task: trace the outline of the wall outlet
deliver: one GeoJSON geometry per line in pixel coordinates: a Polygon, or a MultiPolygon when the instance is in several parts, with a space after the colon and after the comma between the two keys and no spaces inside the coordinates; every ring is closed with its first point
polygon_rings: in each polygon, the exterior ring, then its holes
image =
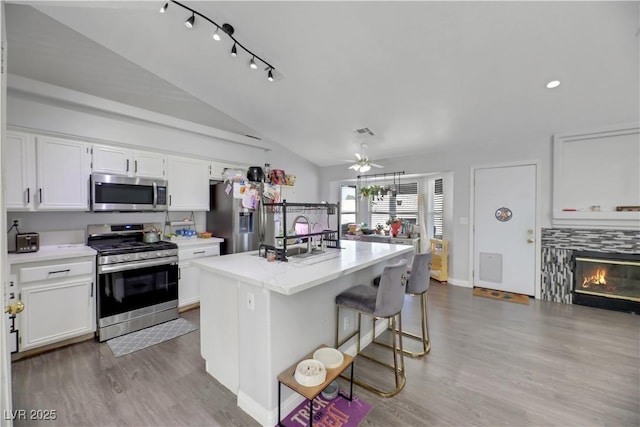
{"type": "Polygon", "coordinates": [[[343,320],[343,331],[347,331],[348,330],[350,326],[349,317],[345,316],[343,320]]]}
{"type": "Polygon", "coordinates": [[[251,311],[254,311],[255,307],[255,301],[254,294],[252,293],[247,293],[247,309],[251,311]]]}

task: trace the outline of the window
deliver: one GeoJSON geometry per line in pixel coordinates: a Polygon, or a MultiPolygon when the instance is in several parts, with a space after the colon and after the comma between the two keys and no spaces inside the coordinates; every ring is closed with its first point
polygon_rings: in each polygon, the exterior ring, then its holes
{"type": "Polygon", "coordinates": [[[439,239],[443,239],[443,227],[444,207],[443,178],[439,178],[434,181],[433,202],[433,234],[434,238],[439,239]]]}
{"type": "Polygon", "coordinates": [[[341,206],[341,215],[340,222],[343,226],[350,223],[356,223],[357,208],[356,187],[351,185],[347,186],[341,186],[341,195],[340,200],[341,206]]]}
{"type": "Polygon", "coordinates": [[[385,196],[380,200],[373,199],[370,203],[371,221],[370,225],[372,228],[379,224],[385,225],[390,216],[396,216],[401,220],[409,223],[416,224],[418,216],[418,184],[416,182],[397,185],[397,195],[390,194],[385,196]]]}

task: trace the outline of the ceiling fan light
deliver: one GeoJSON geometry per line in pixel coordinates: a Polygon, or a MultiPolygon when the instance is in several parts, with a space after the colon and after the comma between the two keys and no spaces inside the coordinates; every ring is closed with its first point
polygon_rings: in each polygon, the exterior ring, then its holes
{"type": "Polygon", "coordinates": [[[185,26],[188,28],[193,28],[195,21],[195,15],[193,12],[192,14],[185,22],[185,26]]]}
{"type": "Polygon", "coordinates": [[[367,164],[360,166],[360,172],[366,172],[370,170],[371,168],[372,167],[367,164]]]}
{"type": "Polygon", "coordinates": [[[165,13],[167,9],[169,4],[168,3],[168,2],[164,4],[159,11],[159,13],[165,13]]]}
{"type": "Polygon", "coordinates": [[[233,57],[237,56],[237,50],[236,43],[234,43],[233,47],[232,47],[230,55],[233,57]]]}

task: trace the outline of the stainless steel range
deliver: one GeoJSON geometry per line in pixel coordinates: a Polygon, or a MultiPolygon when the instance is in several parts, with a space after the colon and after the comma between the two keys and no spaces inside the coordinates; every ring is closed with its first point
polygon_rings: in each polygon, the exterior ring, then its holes
{"type": "Polygon", "coordinates": [[[178,318],[178,249],[175,243],[160,241],[149,243],[145,242],[145,231],[150,226],[143,224],[118,224],[114,225],[88,225],[88,245],[97,250],[97,339],[103,341],[157,324],[178,318]]]}

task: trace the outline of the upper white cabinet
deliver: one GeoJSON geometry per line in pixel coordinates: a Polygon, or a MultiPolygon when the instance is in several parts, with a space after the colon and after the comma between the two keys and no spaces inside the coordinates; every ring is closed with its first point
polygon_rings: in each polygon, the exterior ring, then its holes
{"type": "Polygon", "coordinates": [[[7,210],[18,210],[22,211],[37,210],[88,210],[88,188],[90,169],[89,145],[83,142],[11,131],[7,133],[4,165],[11,182],[15,176],[17,185],[7,186],[7,210]]]}
{"type": "Polygon", "coordinates": [[[37,210],[88,210],[89,206],[88,199],[88,191],[90,172],[89,145],[82,142],[43,136],[36,136],[36,160],[37,206],[37,210]]]}
{"type": "Polygon", "coordinates": [[[224,164],[213,162],[209,162],[209,179],[216,180],[222,180],[223,178],[223,173],[224,171],[228,166],[224,164]]]}
{"type": "Polygon", "coordinates": [[[34,205],[33,201],[36,186],[35,171],[35,137],[27,134],[15,132],[7,132],[7,134],[4,145],[5,150],[4,155],[5,160],[4,164],[6,181],[12,183],[5,186],[5,190],[6,206],[7,210],[30,210],[34,205]]]}
{"type": "Polygon", "coordinates": [[[168,175],[169,211],[205,211],[209,210],[209,162],[196,159],[173,156],[169,156],[169,162],[168,175]]]}
{"type": "Polygon", "coordinates": [[[100,145],[93,145],[92,150],[92,172],[97,173],[113,174],[117,175],[166,179],[166,156],[162,154],[150,152],[134,150],[119,147],[100,145]]]}

